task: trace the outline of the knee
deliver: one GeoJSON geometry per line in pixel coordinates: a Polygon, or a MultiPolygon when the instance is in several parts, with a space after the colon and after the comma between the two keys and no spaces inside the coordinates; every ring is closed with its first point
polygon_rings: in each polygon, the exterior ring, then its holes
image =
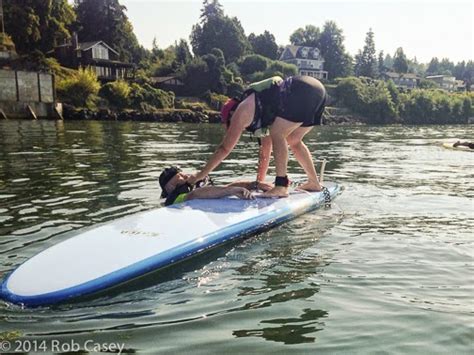
{"type": "Polygon", "coordinates": [[[301,139],[298,137],[294,138],[296,137],[289,136],[288,138],[287,136],[287,142],[290,148],[293,149],[300,147],[302,143],[301,139]]]}

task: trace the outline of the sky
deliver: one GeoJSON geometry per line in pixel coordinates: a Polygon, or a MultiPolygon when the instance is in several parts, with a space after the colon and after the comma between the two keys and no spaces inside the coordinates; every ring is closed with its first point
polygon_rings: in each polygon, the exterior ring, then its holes
{"type": "MultiPolygon", "coordinates": [[[[274,35],[279,45],[287,45],[291,34],[297,29],[310,24],[322,28],[325,21],[334,20],[345,36],[345,47],[352,56],[364,47],[364,41],[369,28],[373,30],[377,54],[381,50],[393,56],[398,47],[402,47],[408,58],[417,58],[418,62],[427,63],[434,57],[447,58],[454,62],[465,60],[474,60],[474,2],[470,0],[441,1],[437,0],[403,0],[399,1],[383,0],[311,0],[254,0],[220,0],[225,14],[239,19],[247,36],[251,33],[260,34],[267,30],[274,35]]],[[[140,43],[150,49],[155,36],[160,48],[165,48],[182,38],[188,41],[193,25],[199,22],[202,5],[202,0],[120,0],[128,9],[127,13],[140,43]]]]}

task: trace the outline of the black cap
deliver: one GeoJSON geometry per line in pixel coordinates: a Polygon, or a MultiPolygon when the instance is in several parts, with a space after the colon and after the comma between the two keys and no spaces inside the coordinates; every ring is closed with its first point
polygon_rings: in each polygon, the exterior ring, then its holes
{"type": "Polygon", "coordinates": [[[165,187],[172,178],[182,170],[178,168],[180,167],[172,166],[172,167],[166,168],[164,170],[161,174],[159,178],[159,183],[162,189],[162,192],[161,197],[167,197],[167,193],[165,189],[165,187]]]}

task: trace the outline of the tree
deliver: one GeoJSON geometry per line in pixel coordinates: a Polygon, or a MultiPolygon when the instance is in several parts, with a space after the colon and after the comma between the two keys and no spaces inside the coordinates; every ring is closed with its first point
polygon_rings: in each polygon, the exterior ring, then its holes
{"type": "Polygon", "coordinates": [[[445,75],[452,75],[454,71],[454,63],[453,63],[447,58],[443,58],[440,63],[439,66],[439,68],[440,74],[445,75]]]}
{"type": "Polygon", "coordinates": [[[408,69],[408,62],[406,56],[403,51],[403,50],[400,46],[396,51],[393,60],[393,70],[398,73],[407,73],[408,69]]]}
{"type": "Polygon", "coordinates": [[[260,55],[247,55],[249,56],[245,56],[240,64],[240,72],[245,75],[248,75],[259,71],[263,71],[262,72],[266,70],[268,66],[268,60],[264,57],[260,55]]]}
{"type": "Polygon", "coordinates": [[[255,34],[251,33],[248,38],[251,45],[254,53],[258,54],[271,59],[277,59],[278,46],[276,43],[274,35],[267,31],[264,31],[264,33],[260,35],[256,36],[255,34]]]}
{"type": "Polygon", "coordinates": [[[462,80],[466,69],[466,65],[465,61],[461,61],[463,62],[458,62],[454,68],[453,73],[457,80],[462,80]]]}
{"type": "Polygon", "coordinates": [[[317,27],[312,25],[308,25],[303,28],[299,28],[290,35],[290,43],[294,45],[301,46],[318,47],[321,35],[320,29],[317,27]]]}
{"type": "Polygon", "coordinates": [[[183,39],[182,39],[175,45],[176,61],[176,66],[179,67],[179,66],[187,64],[192,58],[192,57],[187,41],[183,39]]]}
{"type": "Polygon", "coordinates": [[[382,51],[380,51],[378,56],[377,63],[377,67],[379,75],[381,75],[386,72],[388,68],[384,65],[384,52],[382,51]]]}
{"type": "Polygon", "coordinates": [[[200,20],[201,18],[201,23],[205,23],[208,19],[213,18],[221,18],[225,15],[224,14],[222,7],[218,0],[204,0],[203,3],[203,8],[201,11],[200,20]]]}
{"type": "Polygon", "coordinates": [[[365,43],[362,51],[356,57],[356,75],[360,76],[364,76],[368,77],[375,78],[377,70],[377,63],[375,47],[374,40],[374,34],[371,28],[366,36],[365,43]]]}
{"type": "Polygon", "coordinates": [[[328,73],[329,78],[333,79],[334,78],[348,76],[352,70],[352,59],[346,51],[343,43],[344,39],[342,29],[338,28],[335,22],[331,21],[325,23],[319,42],[319,47],[321,54],[325,61],[324,68],[328,73]]]}
{"type": "Polygon", "coordinates": [[[70,28],[76,17],[72,7],[69,5],[67,0],[52,0],[46,1],[24,0],[4,0],[4,12],[5,28],[6,32],[10,34],[16,46],[17,52],[27,54],[39,50],[44,53],[50,50],[56,45],[64,43],[70,36],[70,28]]]}
{"type": "Polygon", "coordinates": [[[393,70],[393,58],[387,53],[384,59],[384,63],[385,69],[386,67],[388,71],[393,70]]]}
{"type": "Polygon", "coordinates": [[[222,50],[227,62],[231,62],[236,60],[242,56],[250,47],[250,45],[240,22],[236,17],[232,18],[224,15],[218,0],[205,0],[201,16],[201,22],[193,26],[192,32],[190,38],[193,51],[195,55],[202,56],[209,53],[214,48],[218,48],[222,50]]]}
{"type": "Polygon", "coordinates": [[[428,73],[426,74],[433,75],[438,74],[440,71],[439,65],[439,61],[437,57],[433,57],[435,58],[432,58],[429,64],[426,72],[428,73]]]}
{"type": "Polygon", "coordinates": [[[120,5],[119,0],[76,0],[77,24],[78,34],[79,38],[82,42],[102,40],[118,52],[121,60],[130,61],[137,63],[144,58],[144,49],[140,46],[136,37],[133,31],[133,27],[128,19],[126,15],[126,6],[120,5]]]}

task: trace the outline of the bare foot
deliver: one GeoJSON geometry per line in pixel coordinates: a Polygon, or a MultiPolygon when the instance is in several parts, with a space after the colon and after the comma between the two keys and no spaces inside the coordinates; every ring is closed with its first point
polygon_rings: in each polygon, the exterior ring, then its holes
{"type": "Polygon", "coordinates": [[[284,197],[288,197],[288,188],[286,187],[281,186],[277,186],[275,187],[274,187],[270,190],[260,195],[261,197],[266,198],[284,197]]]}
{"type": "Polygon", "coordinates": [[[318,192],[322,190],[322,186],[318,183],[309,181],[301,185],[299,185],[297,189],[299,190],[303,190],[313,192],[318,192]]]}

